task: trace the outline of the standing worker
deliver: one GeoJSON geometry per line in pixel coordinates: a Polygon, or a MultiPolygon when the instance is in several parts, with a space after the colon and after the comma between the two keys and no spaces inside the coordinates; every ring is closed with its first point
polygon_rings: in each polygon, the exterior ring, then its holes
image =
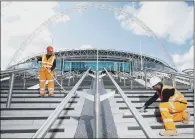
{"type": "Polygon", "coordinates": [[[48,46],[47,49],[47,54],[43,54],[42,57],[38,57],[36,62],[41,61],[40,74],[40,96],[43,97],[45,96],[45,83],[47,79],[48,81],[48,96],[53,96],[54,92],[54,78],[53,80],[54,74],[54,70],[56,66],[56,56],[54,54],[54,50],[52,46],[48,46]]]}
{"type": "Polygon", "coordinates": [[[188,124],[190,119],[190,115],[189,113],[185,111],[187,107],[187,99],[183,96],[181,92],[180,92],[175,88],[161,83],[161,79],[159,77],[155,76],[150,79],[150,83],[154,90],[156,90],[156,92],[144,105],[140,110],[140,112],[143,112],[145,109],[159,98],[160,98],[161,101],[159,105],[159,109],[161,114],[161,117],[165,127],[165,131],[161,131],[159,134],[162,136],[173,136],[177,134],[176,127],[174,123],[174,122],[178,121],[182,121],[184,124],[188,124]]]}

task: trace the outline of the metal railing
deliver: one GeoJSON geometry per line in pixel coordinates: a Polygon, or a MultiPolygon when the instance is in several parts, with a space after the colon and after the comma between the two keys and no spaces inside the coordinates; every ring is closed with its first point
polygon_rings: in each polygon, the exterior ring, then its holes
{"type": "MultiPolygon", "coordinates": [[[[24,72],[30,70],[34,69],[33,68],[27,69],[28,68],[24,68],[22,69],[17,69],[9,70],[1,71],[1,76],[6,75],[11,76],[9,84],[9,90],[7,98],[6,107],[9,108],[10,108],[11,104],[12,95],[13,89],[14,81],[16,74],[20,72],[24,72]]],[[[25,86],[25,83],[24,84],[25,86]]]]}
{"type": "Polygon", "coordinates": [[[177,76],[184,77],[191,79],[195,79],[193,78],[195,77],[187,75],[179,73],[174,72],[164,71],[152,68],[144,68],[143,71],[150,71],[148,70],[152,71],[156,71],[159,72],[173,75],[177,76]]]}
{"type": "Polygon", "coordinates": [[[110,78],[113,83],[122,97],[125,102],[132,113],[132,114],[135,118],[138,123],[147,137],[150,138],[157,138],[154,134],[154,133],[149,125],[146,123],[141,115],[133,105],[131,101],[128,101],[128,99],[124,92],[123,91],[120,87],[112,77],[108,71],[104,68],[107,74],[110,78]]]}
{"type": "Polygon", "coordinates": [[[117,75],[120,79],[120,83],[121,81],[121,77],[123,77],[123,82],[125,87],[126,85],[126,79],[129,79],[130,81],[130,85],[132,90],[133,88],[133,79],[134,81],[136,77],[132,75],[127,74],[129,73],[122,72],[118,71],[120,72],[117,72],[117,75]]]}
{"type": "MultiPolygon", "coordinates": [[[[176,87],[176,81],[175,80],[177,76],[181,77],[188,78],[190,82],[191,89],[193,89],[193,85],[192,81],[194,78],[195,77],[191,76],[179,73],[174,72],[164,71],[152,68],[145,68],[141,71],[143,71],[145,75],[145,86],[147,90],[147,75],[149,72],[148,71],[156,72],[165,74],[169,74],[172,80],[172,83],[173,87],[176,87]]],[[[164,75],[162,78],[162,79],[164,83],[164,75]]]]}
{"type": "Polygon", "coordinates": [[[100,99],[99,88],[98,89],[99,85],[99,73],[97,70],[96,75],[96,91],[94,101],[95,105],[94,103],[95,108],[94,106],[95,110],[94,108],[95,114],[94,112],[95,118],[95,134],[94,138],[99,138],[99,122],[100,114],[99,116],[100,112],[100,108],[99,107],[100,103],[100,99]]]}
{"type": "Polygon", "coordinates": [[[8,74],[9,76],[9,74],[21,72],[34,69],[36,68],[22,68],[20,69],[19,69],[5,70],[1,71],[0,75],[4,75],[8,74]]]}
{"type": "Polygon", "coordinates": [[[84,79],[88,73],[90,69],[90,67],[81,78],[71,90],[68,94],[61,102],[52,113],[47,119],[44,123],[39,129],[32,137],[33,138],[44,138],[47,133],[53,124],[59,116],[62,111],[68,102],[74,94],[84,79]]]}

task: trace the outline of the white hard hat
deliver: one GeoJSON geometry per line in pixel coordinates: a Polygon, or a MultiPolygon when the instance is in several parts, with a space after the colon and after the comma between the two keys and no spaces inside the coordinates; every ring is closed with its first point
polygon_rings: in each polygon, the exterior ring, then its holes
{"type": "Polygon", "coordinates": [[[154,76],[150,79],[150,83],[152,87],[153,86],[162,81],[161,80],[159,77],[155,76],[154,76]]]}

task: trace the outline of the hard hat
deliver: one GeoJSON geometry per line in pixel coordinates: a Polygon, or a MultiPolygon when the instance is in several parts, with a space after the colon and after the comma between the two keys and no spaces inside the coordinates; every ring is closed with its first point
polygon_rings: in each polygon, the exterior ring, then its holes
{"type": "Polygon", "coordinates": [[[53,52],[53,47],[52,46],[48,46],[47,49],[48,52],[53,52]]]}
{"type": "Polygon", "coordinates": [[[155,76],[154,76],[150,79],[150,83],[152,87],[153,86],[159,83],[160,81],[161,83],[161,79],[159,77],[155,76]]]}

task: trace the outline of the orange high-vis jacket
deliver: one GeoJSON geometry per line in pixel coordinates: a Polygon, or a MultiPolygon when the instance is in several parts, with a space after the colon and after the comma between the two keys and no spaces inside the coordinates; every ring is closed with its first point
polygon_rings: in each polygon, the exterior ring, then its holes
{"type": "Polygon", "coordinates": [[[45,71],[45,67],[46,68],[50,69],[52,67],[53,63],[56,58],[57,57],[53,55],[48,59],[46,58],[46,54],[43,54],[42,57],[42,59],[40,71],[45,71]]]}
{"type": "Polygon", "coordinates": [[[184,98],[183,94],[173,87],[171,86],[165,85],[164,84],[161,92],[160,95],[159,94],[161,101],[162,99],[162,93],[164,89],[174,89],[175,90],[174,95],[169,98],[169,101],[176,102],[174,101],[185,102],[186,104],[187,101],[185,97],[184,98]]]}

